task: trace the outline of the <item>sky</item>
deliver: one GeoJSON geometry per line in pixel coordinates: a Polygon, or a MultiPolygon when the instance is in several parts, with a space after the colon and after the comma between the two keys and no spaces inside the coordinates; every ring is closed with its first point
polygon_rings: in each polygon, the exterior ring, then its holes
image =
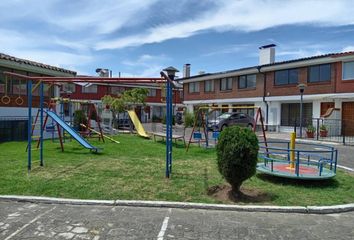
{"type": "Polygon", "coordinates": [[[184,63],[191,63],[191,74],[195,75],[202,71],[210,73],[258,65],[259,45],[276,44],[276,61],[287,60],[335,52],[354,51],[354,0],[170,0],[6,0],[0,0],[0,52],[18,57],[40,62],[76,71],[83,75],[96,75],[95,68],[107,68],[112,70],[114,76],[130,77],[134,76],[157,77],[163,68],[173,66],[182,72],[184,63]]]}

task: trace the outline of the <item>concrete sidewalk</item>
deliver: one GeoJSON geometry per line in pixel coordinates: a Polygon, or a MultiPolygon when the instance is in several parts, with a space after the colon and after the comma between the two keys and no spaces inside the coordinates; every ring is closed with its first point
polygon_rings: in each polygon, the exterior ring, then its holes
{"type": "Polygon", "coordinates": [[[291,239],[353,239],[354,233],[353,223],[354,219],[354,212],[338,214],[322,215],[255,212],[230,212],[226,211],[160,208],[129,207],[115,206],[102,206],[92,205],[88,206],[76,205],[41,204],[0,201],[0,239],[8,240],[13,239],[87,239],[91,240],[108,239],[208,239],[291,239]]]}

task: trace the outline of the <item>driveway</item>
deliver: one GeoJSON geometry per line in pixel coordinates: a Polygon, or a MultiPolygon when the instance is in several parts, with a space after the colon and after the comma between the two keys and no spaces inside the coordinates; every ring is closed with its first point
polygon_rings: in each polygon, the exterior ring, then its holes
{"type": "Polygon", "coordinates": [[[322,214],[318,215],[286,213],[246,212],[205,210],[191,210],[160,208],[127,207],[109,206],[92,206],[44,204],[40,204],[0,201],[0,239],[8,240],[13,239],[88,239],[92,240],[107,239],[155,239],[159,240],[168,239],[250,239],[254,240],[265,239],[353,239],[354,233],[353,223],[354,219],[354,212],[326,215],[322,214]]]}

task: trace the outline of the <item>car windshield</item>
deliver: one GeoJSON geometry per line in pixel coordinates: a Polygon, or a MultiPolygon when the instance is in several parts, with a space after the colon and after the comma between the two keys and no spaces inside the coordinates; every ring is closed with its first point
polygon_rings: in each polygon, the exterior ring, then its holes
{"type": "Polygon", "coordinates": [[[219,119],[226,119],[230,117],[231,115],[231,113],[225,113],[216,118],[219,119]]]}

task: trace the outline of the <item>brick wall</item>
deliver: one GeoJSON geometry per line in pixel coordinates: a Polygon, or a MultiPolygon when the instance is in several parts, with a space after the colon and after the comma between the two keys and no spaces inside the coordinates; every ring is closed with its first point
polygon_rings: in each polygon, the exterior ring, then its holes
{"type": "MultiPolygon", "coordinates": [[[[108,86],[102,86],[98,85],[97,88],[97,93],[83,93],[82,90],[82,86],[78,85],[76,85],[74,93],[70,94],[70,98],[72,99],[89,100],[101,100],[102,97],[106,95],[111,95],[116,97],[118,96],[114,94],[110,94],[110,87],[108,86]]],[[[161,89],[156,89],[156,96],[148,96],[146,100],[145,99],[146,102],[161,103],[161,97],[162,99],[161,93],[161,89]]],[[[174,96],[173,102],[180,103],[182,102],[180,95],[178,91],[174,91],[174,96]],[[177,92],[177,94],[175,94],[175,92],[177,92]]],[[[128,90],[133,88],[126,87],[125,89],[128,90]]]]}
{"type": "Polygon", "coordinates": [[[336,92],[339,93],[350,93],[354,92],[354,79],[352,80],[342,80],[342,62],[338,62],[337,64],[336,62],[336,80],[337,78],[336,85],[336,92]]]}
{"type": "Polygon", "coordinates": [[[189,93],[189,83],[184,84],[184,101],[193,100],[200,100],[217,99],[240,98],[263,97],[263,74],[257,74],[256,87],[247,89],[238,89],[238,78],[236,77],[233,81],[232,86],[232,90],[220,91],[220,79],[214,79],[214,91],[210,92],[204,92],[204,81],[199,83],[199,88],[200,92],[196,93],[189,93]]]}
{"type": "Polygon", "coordinates": [[[295,84],[279,85],[274,85],[274,80],[275,72],[266,72],[266,96],[280,96],[299,95],[299,90],[296,86],[300,83],[303,83],[307,85],[303,95],[314,94],[334,93],[335,91],[336,64],[331,64],[331,81],[327,82],[308,83],[308,67],[299,68],[299,83],[295,84]]]}

